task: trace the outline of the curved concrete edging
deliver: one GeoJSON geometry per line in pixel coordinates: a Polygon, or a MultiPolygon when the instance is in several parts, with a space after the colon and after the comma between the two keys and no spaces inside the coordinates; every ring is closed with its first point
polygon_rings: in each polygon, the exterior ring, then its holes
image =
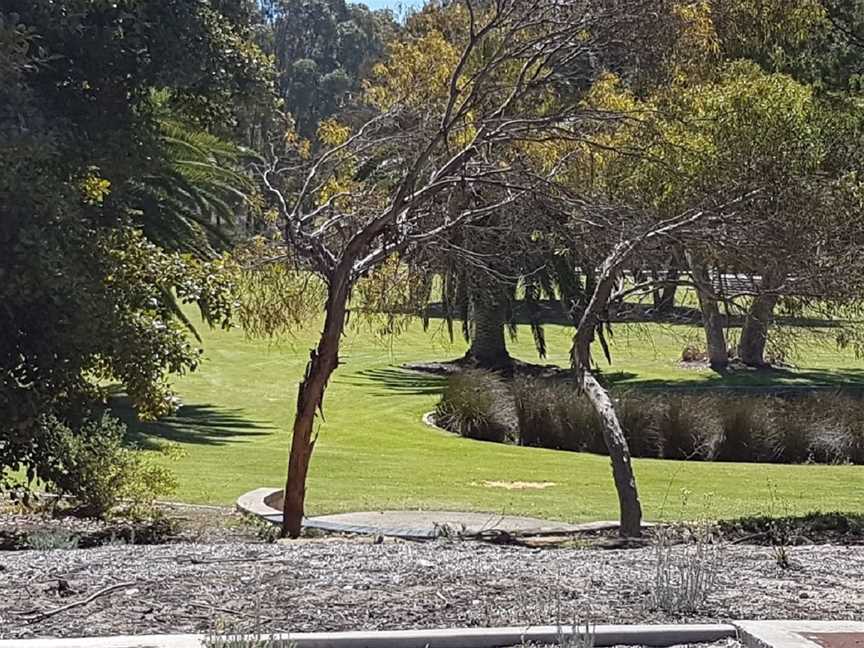
{"type": "Polygon", "coordinates": [[[435,411],[431,411],[426,413],[422,416],[422,421],[425,425],[448,435],[462,437],[456,433],[449,430],[438,425],[435,418],[435,411]]]}
{"type": "MultiPolygon", "coordinates": [[[[571,636],[571,629],[552,626],[521,627],[361,632],[306,633],[277,636],[272,638],[294,648],[503,648],[530,642],[543,644],[556,643],[560,635],[571,636]]],[[[594,645],[600,648],[618,645],[636,645],[662,648],[679,644],[708,643],[738,636],[735,626],[724,624],[702,624],[698,625],[601,625],[594,627],[594,645]]],[[[206,648],[205,637],[201,635],[164,635],[160,636],[133,636],[48,640],[44,639],[0,641],[0,648],[206,648]]]]}
{"type": "MultiPolygon", "coordinates": [[[[471,512],[418,510],[414,511],[384,511],[345,513],[304,518],[303,527],[338,533],[385,536],[417,540],[431,540],[451,533],[466,538],[497,530],[509,533],[531,536],[566,535],[574,533],[600,531],[618,527],[616,522],[594,522],[575,525],[557,521],[484,513],[471,512]]],[[[240,496],[236,503],[236,509],[273,524],[282,524],[281,502],[281,490],[269,488],[260,488],[240,496]]]]}

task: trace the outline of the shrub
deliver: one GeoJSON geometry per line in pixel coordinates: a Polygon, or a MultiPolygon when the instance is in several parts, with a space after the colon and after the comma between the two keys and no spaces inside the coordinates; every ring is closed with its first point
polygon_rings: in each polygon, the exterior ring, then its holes
{"type": "Polygon", "coordinates": [[[691,613],[703,607],[708,597],[716,588],[718,575],[722,564],[722,545],[717,544],[711,528],[706,525],[700,525],[696,528],[686,529],[689,541],[676,547],[674,543],[674,533],[661,529],[658,533],[654,547],[655,555],[655,571],[651,597],[654,607],[670,613],[691,613]]]}
{"type": "Polygon", "coordinates": [[[772,430],[766,441],[767,460],[785,463],[803,463],[809,461],[813,456],[813,447],[815,439],[815,431],[818,424],[813,415],[813,400],[809,399],[778,402],[772,430]]]}
{"type": "Polygon", "coordinates": [[[560,429],[560,434],[564,441],[562,449],[600,453],[606,452],[606,446],[603,437],[603,427],[601,419],[589,401],[578,389],[574,383],[559,383],[558,390],[567,390],[556,402],[556,415],[560,429]]]}
{"type": "MultiPolygon", "coordinates": [[[[809,461],[864,464],[864,400],[847,394],[793,398],[776,396],[693,394],[630,390],[616,395],[615,408],[633,457],[660,457],[669,459],[799,463],[809,461]]],[[[436,412],[442,425],[466,437],[554,449],[607,454],[602,423],[593,407],[571,378],[518,376],[509,382],[496,374],[473,370],[452,376],[436,412]]]]}
{"type": "Polygon", "coordinates": [[[525,445],[573,451],[593,450],[599,436],[602,444],[601,424],[594,410],[573,381],[567,381],[520,377],[513,381],[513,393],[519,420],[520,444],[525,445]]]}
{"type": "Polygon", "coordinates": [[[36,551],[65,550],[78,549],[80,540],[78,536],[62,529],[44,529],[29,533],[26,538],[26,544],[28,548],[36,551]]]}
{"type": "Polygon", "coordinates": [[[502,378],[493,373],[479,370],[467,370],[450,376],[441,399],[436,408],[436,419],[443,427],[464,437],[487,441],[504,442],[515,442],[518,438],[518,421],[512,395],[502,378]]]}
{"type": "Polygon", "coordinates": [[[817,459],[826,463],[845,463],[864,464],[864,412],[864,406],[860,399],[840,394],[833,394],[819,399],[820,405],[814,444],[814,453],[817,459]]]}
{"type": "Polygon", "coordinates": [[[52,446],[52,456],[57,457],[57,465],[49,471],[50,482],[59,494],[70,495],[77,501],[79,513],[92,517],[103,518],[116,511],[121,504],[125,515],[134,518],[142,518],[153,514],[155,500],[174,491],[176,482],[168,469],[154,462],[152,454],[124,446],[125,424],[105,413],[100,420],[85,420],[79,430],[75,432],[54,417],[43,418],[43,429],[52,446]]]}
{"type": "Polygon", "coordinates": [[[706,460],[712,458],[717,440],[722,433],[722,425],[716,410],[714,399],[709,397],[674,395],[661,405],[661,410],[657,425],[662,444],[662,454],[664,458],[675,459],[706,460]]]}
{"type": "Polygon", "coordinates": [[[532,377],[518,377],[513,380],[512,390],[518,418],[519,430],[519,445],[574,450],[578,448],[564,447],[553,409],[554,398],[550,398],[553,392],[548,382],[532,377]]]}
{"type": "Polygon", "coordinates": [[[764,461],[770,457],[769,446],[773,431],[772,405],[776,404],[772,398],[748,397],[750,398],[726,398],[718,399],[722,425],[722,432],[714,454],[714,459],[720,461],[764,461]]]}
{"type": "Polygon", "coordinates": [[[632,456],[655,458],[661,456],[662,448],[662,440],[658,427],[662,417],[662,407],[658,404],[658,399],[632,392],[622,394],[615,404],[617,414],[625,435],[632,456]]]}

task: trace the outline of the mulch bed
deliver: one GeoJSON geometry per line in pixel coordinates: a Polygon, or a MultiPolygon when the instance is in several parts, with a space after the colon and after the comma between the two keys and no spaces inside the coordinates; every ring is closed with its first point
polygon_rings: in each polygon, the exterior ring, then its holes
{"type": "MultiPolygon", "coordinates": [[[[420,543],[327,537],[279,544],[172,544],[156,546],[114,546],[83,550],[0,552],[0,635],[10,638],[123,634],[206,632],[219,617],[227,623],[252,626],[259,617],[266,632],[396,629],[551,623],[574,616],[599,623],[692,622],[776,618],[861,619],[864,615],[864,547],[830,545],[789,547],[792,569],[779,567],[770,547],[727,544],[719,551],[717,587],[695,613],[673,615],[654,608],[651,599],[657,556],[654,547],[625,550],[543,549],[456,541],[420,543]]],[[[687,552],[687,546],[673,548],[674,552],[687,552]]]]}
{"type": "Polygon", "coordinates": [[[268,530],[252,524],[241,514],[229,509],[180,504],[160,506],[162,515],[155,520],[130,521],[126,520],[104,521],[82,518],[45,507],[40,512],[20,511],[10,504],[0,502],[0,552],[30,549],[43,537],[52,535],[73,539],[79,548],[89,548],[113,544],[145,544],[196,543],[206,540],[207,544],[255,542],[263,538],[268,530]]]}

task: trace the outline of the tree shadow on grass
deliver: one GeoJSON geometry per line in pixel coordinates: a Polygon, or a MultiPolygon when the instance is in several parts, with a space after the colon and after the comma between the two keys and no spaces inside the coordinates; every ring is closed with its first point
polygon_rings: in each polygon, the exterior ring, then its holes
{"type": "MultiPolygon", "coordinates": [[[[658,311],[651,303],[624,302],[611,305],[609,315],[613,324],[645,324],[652,323],[698,327],[702,326],[702,313],[698,308],[679,305],[669,312],[658,311]]],[[[542,300],[529,306],[523,300],[516,300],[511,306],[511,318],[514,324],[528,325],[536,322],[555,325],[572,326],[574,321],[557,300],[542,300]]],[[[792,316],[780,313],[775,316],[775,322],[780,325],[805,328],[836,328],[843,325],[842,321],[817,317],[792,316]]],[[[741,314],[728,315],[724,314],[720,317],[724,327],[739,328],[744,325],[745,315],[741,314]]],[[[444,319],[446,314],[443,304],[436,302],[428,305],[425,310],[425,315],[432,319],[444,319]]]]}
{"type": "Polygon", "coordinates": [[[109,406],[113,414],[127,425],[126,439],[128,443],[144,449],[159,449],[165,441],[186,444],[220,446],[238,442],[250,437],[266,436],[276,428],[247,419],[241,410],[224,408],[209,404],[184,405],[173,415],[149,422],[139,420],[136,410],[125,395],[121,394],[110,397],[109,406]]]}
{"type": "Polygon", "coordinates": [[[421,373],[395,367],[385,367],[360,371],[353,374],[347,379],[340,381],[355,386],[367,387],[373,384],[381,386],[384,390],[374,392],[374,396],[390,396],[395,393],[405,395],[440,395],[446,387],[447,378],[443,376],[421,373]]]}
{"type": "Polygon", "coordinates": [[[638,379],[633,374],[621,373],[610,373],[606,375],[607,382],[613,387],[652,390],[679,391],[740,391],[757,392],[846,390],[853,391],[864,390],[864,369],[844,368],[833,370],[772,368],[772,369],[733,371],[723,374],[713,374],[707,377],[700,376],[690,380],[638,379]]]}

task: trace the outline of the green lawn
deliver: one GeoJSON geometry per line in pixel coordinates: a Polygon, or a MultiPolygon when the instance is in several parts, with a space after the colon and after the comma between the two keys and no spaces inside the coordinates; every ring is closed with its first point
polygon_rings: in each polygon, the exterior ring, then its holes
{"type": "MultiPolygon", "coordinates": [[[[440,329],[426,334],[416,325],[387,348],[367,332],[352,332],[344,344],[343,363],[328,391],[308,488],[308,513],[393,508],[446,508],[544,516],[570,521],[615,518],[617,509],[607,457],[505,446],[462,439],[425,427],[419,417],[435,406],[442,379],[397,370],[400,362],[452,358],[464,352],[462,344],[449,345],[440,329]],[[546,481],[555,485],[544,490],[506,490],[484,486],[483,481],[546,481]]],[[[187,455],[174,466],[181,483],[177,498],[190,502],[228,504],[246,490],[283,484],[296,384],[304,368],[313,330],[294,341],[277,345],[245,339],[243,332],[203,331],[207,358],[198,371],[175,382],[184,405],[177,417],[160,423],[134,426],[133,431],[144,446],[166,439],[182,443],[187,455]]],[[[783,466],[636,460],[635,468],[647,519],[709,515],[716,518],[760,513],[835,510],[864,512],[864,468],[845,466],[783,466]],[[682,493],[689,491],[688,504],[682,514],[682,493]]],[[[613,348],[616,364],[609,370],[620,383],[662,384],[670,381],[699,387],[718,381],[712,373],[678,369],[676,361],[686,338],[697,335],[692,327],[618,327],[613,348]]],[[[769,378],[762,376],[738,378],[734,382],[787,382],[860,381],[864,375],[864,363],[827,349],[813,348],[798,362],[805,368],[801,373],[769,378]]],[[[547,328],[551,362],[565,364],[570,332],[564,326],[547,328]]],[[[523,359],[536,360],[527,330],[510,349],[523,359]]]]}

